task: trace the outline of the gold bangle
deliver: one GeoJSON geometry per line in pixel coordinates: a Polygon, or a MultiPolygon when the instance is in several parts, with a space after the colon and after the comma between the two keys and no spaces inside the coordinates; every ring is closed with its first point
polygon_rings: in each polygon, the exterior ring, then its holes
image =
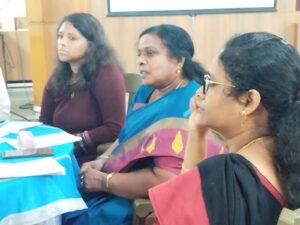
{"type": "Polygon", "coordinates": [[[184,165],[184,163],[182,163],[182,171],[185,172],[189,171],[191,169],[186,168],[184,165]]]}
{"type": "Polygon", "coordinates": [[[108,174],[107,173],[106,180],[106,188],[107,192],[110,192],[110,189],[109,182],[112,178],[114,174],[115,176],[115,173],[113,172],[108,174]]]}

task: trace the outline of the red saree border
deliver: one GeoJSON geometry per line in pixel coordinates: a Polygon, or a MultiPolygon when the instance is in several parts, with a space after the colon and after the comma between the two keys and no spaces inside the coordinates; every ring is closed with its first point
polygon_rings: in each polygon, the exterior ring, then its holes
{"type": "Polygon", "coordinates": [[[121,171],[121,168],[125,168],[133,162],[138,159],[152,156],[173,155],[177,157],[183,158],[183,154],[185,149],[188,127],[188,120],[184,118],[165,118],[154,123],[129,139],[123,143],[119,144],[113,151],[113,153],[109,160],[106,163],[103,169],[105,171],[112,171],[117,172],[121,171]],[[159,151],[159,148],[166,143],[161,142],[163,141],[157,140],[160,145],[155,151],[147,151],[150,146],[152,141],[156,141],[156,138],[160,139],[158,135],[163,133],[167,135],[166,136],[170,134],[172,138],[168,138],[168,144],[172,144],[178,135],[182,141],[181,146],[182,149],[176,152],[173,148],[174,152],[159,151]]]}
{"type": "Polygon", "coordinates": [[[117,154],[111,156],[110,160],[112,160],[116,157],[122,152],[123,153],[135,148],[139,145],[140,145],[142,140],[154,133],[162,129],[170,128],[188,130],[188,120],[183,118],[167,118],[158,121],[143,130],[129,139],[125,142],[120,144],[117,148],[119,148],[123,150],[118,150],[117,154]]]}
{"type": "Polygon", "coordinates": [[[280,193],[270,182],[253,164],[252,163],[254,169],[256,173],[259,178],[259,179],[263,185],[273,196],[282,206],[282,207],[286,207],[287,205],[283,197],[280,193]]]}

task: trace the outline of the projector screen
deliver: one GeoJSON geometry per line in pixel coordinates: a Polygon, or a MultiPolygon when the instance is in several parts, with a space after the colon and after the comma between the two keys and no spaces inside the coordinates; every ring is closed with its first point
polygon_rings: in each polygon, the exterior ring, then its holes
{"type": "Polygon", "coordinates": [[[184,14],[194,15],[196,14],[219,13],[246,12],[274,11],[276,10],[276,0],[108,0],[108,16],[140,16],[161,15],[184,14]]]}

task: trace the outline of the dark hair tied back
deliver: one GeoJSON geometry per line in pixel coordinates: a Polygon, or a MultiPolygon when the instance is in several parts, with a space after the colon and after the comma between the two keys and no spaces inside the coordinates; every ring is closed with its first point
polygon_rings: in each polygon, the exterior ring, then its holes
{"type": "Polygon", "coordinates": [[[261,96],[261,102],[268,113],[268,129],[270,133],[276,137],[276,150],[274,153],[274,163],[282,183],[284,194],[290,208],[296,208],[300,207],[300,110],[299,98],[300,82],[300,57],[296,49],[281,38],[273,34],[261,32],[243,34],[232,38],[226,45],[219,58],[224,67],[224,69],[236,87],[233,89],[231,94],[237,97],[246,91],[253,89],[257,90],[261,96]]]}
{"type": "Polygon", "coordinates": [[[152,26],[143,31],[139,36],[139,38],[147,34],[152,34],[157,36],[168,50],[170,56],[178,59],[179,60],[184,59],[185,61],[182,69],[182,73],[187,79],[191,80],[193,79],[199,82],[203,82],[203,77],[206,72],[202,65],[198,62],[197,62],[192,59],[194,55],[194,45],[190,36],[184,29],[178,26],[169,24],[162,24],[160,25],[152,26]]]}

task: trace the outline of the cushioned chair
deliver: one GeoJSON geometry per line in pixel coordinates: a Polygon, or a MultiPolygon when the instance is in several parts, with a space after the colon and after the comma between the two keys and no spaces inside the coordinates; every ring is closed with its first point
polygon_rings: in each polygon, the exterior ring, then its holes
{"type": "Polygon", "coordinates": [[[280,215],[277,225],[300,225],[300,208],[295,210],[291,210],[286,208],[283,208],[280,215]]]}
{"type": "MultiPolygon", "coordinates": [[[[140,75],[135,73],[126,73],[124,76],[125,82],[126,94],[125,99],[125,101],[126,113],[127,111],[131,101],[139,86],[141,85],[142,81],[140,75]]],[[[97,146],[97,151],[98,155],[100,155],[108,149],[108,147],[113,143],[111,142],[107,143],[104,143],[97,146]]]]}
{"type": "Polygon", "coordinates": [[[125,78],[126,94],[126,110],[127,110],[134,95],[139,87],[142,83],[142,80],[139,74],[133,73],[126,73],[124,77],[125,78]]]}

